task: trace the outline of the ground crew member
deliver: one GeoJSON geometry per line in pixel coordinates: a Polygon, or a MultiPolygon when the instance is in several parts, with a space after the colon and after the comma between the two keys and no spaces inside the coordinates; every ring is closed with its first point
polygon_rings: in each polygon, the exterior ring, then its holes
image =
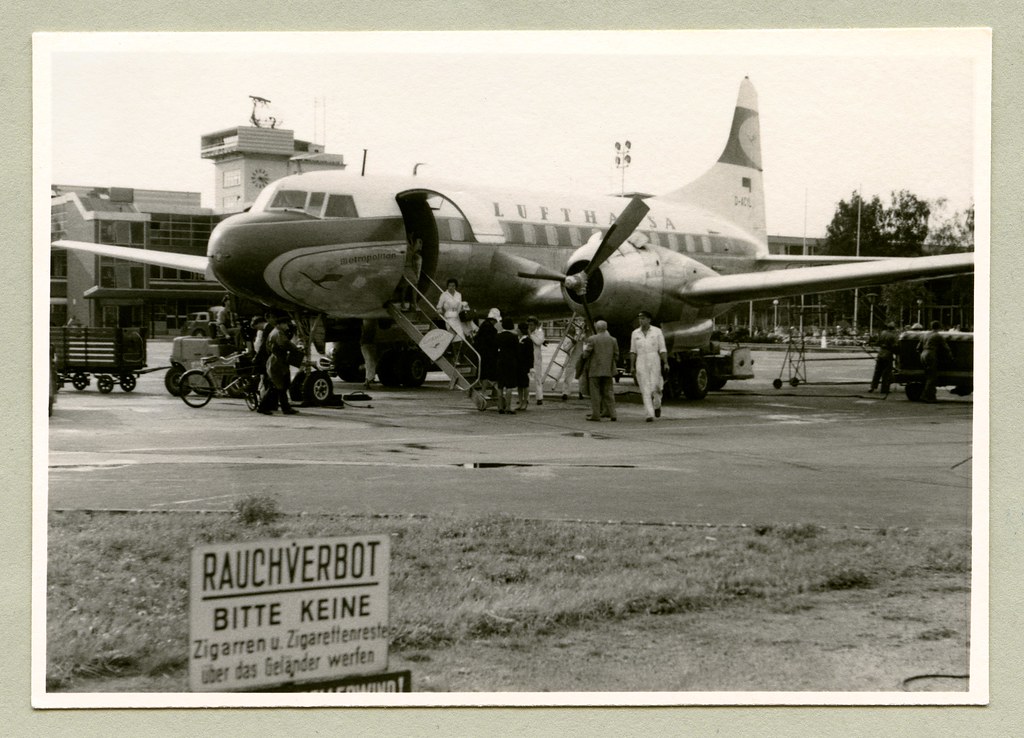
{"type": "Polygon", "coordinates": [[[631,371],[638,384],[647,415],[646,422],[652,422],[655,417],[660,417],[663,386],[663,371],[668,372],[667,348],[661,329],[651,325],[652,315],[646,311],[641,311],[638,315],[640,326],[631,334],[630,349],[630,357],[631,371]]]}

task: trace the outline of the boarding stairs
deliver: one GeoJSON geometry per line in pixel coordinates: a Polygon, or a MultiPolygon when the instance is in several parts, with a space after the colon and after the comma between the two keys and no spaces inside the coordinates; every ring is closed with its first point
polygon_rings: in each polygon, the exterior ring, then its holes
{"type": "Polygon", "coordinates": [[[570,320],[566,328],[565,333],[550,359],[545,372],[544,379],[546,383],[549,379],[557,387],[567,370],[574,371],[573,367],[568,366],[570,359],[577,344],[586,337],[586,322],[584,317],[577,313],[570,320]]]}
{"type": "MultiPolygon", "coordinates": [[[[404,276],[399,292],[404,299],[390,301],[385,306],[389,315],[403,331],[450,380],[450,389],[459,389],[473,394],[479,380],[480,357],[469,342],[462,339],[449,327],[433,302],[421,291],[415,281],[404,276]]],[[[439,296],[443,289],[428,277],[429,286],[433,286],[439,296]]]]}

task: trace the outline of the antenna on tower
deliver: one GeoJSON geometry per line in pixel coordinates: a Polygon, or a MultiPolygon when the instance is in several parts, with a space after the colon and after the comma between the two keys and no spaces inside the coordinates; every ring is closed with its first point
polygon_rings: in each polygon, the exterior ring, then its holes
{"type": "Polygon", "coordinates": [[[261,107],[270,103],[270,100],[259,96],[249,95],[249,96],[253,103],[252,111],[250,117],[250,122],[256,127],[262,127],[262,119],[257,116],[257,107],[261,107]]]}

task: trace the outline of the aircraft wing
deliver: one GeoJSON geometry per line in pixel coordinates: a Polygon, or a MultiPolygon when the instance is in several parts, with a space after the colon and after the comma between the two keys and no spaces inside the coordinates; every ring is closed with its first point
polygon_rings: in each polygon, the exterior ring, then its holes
{"type": "Polygon", "coordinates": [[[68,240],[60,240],[52,242],[51,246],[77,251],[87,252],[141,263],[161,266],[194,272],[205,275],[209,279],[214,279],[210,270],[208,257],[182,254],[131,247],[127,247],[68,240]]]}
{"type": "Polygon", "coordinates": [[[702,277],[681,287],[677,296],[688,302],[702,304],[734,302],[849,289],[876,285],[898,281],[943,277],[974,272],[974,253],[965,253],[911,258],[896,258],[864,262],[802,267],[740,274],[702,277]]]}

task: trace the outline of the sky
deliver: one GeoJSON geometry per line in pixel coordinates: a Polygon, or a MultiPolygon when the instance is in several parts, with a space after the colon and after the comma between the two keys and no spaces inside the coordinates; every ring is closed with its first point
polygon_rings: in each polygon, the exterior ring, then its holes
{"type": "Polygon", "coordinates": [[[739,32],[292,34],[64,34],[36,36],[34,48],[38,188],[51,183],[199,191],[204,205],[213,208],[214,165],[199,156],[201,135],[248,123],[252,94],[271,100],[270,113],[300,139],[323,143],[358,172],[365,153],[367,174],[409,174],[419,161],[421,174],[488,185],[597,194],[639,191],[657,194],[674,190],[699,176],[716,161],[726,141],[741,80],[748,75],[758,93],[769,234],[822,237],[839,201],[860,190],[866,199],[905,189],[924,199],[947,198],[949,213],[988,199],[989,38],[978,31],[739,32]],[[631,141],[632,163],[625,171],[614,167],[615,142],[631,141]]]}

